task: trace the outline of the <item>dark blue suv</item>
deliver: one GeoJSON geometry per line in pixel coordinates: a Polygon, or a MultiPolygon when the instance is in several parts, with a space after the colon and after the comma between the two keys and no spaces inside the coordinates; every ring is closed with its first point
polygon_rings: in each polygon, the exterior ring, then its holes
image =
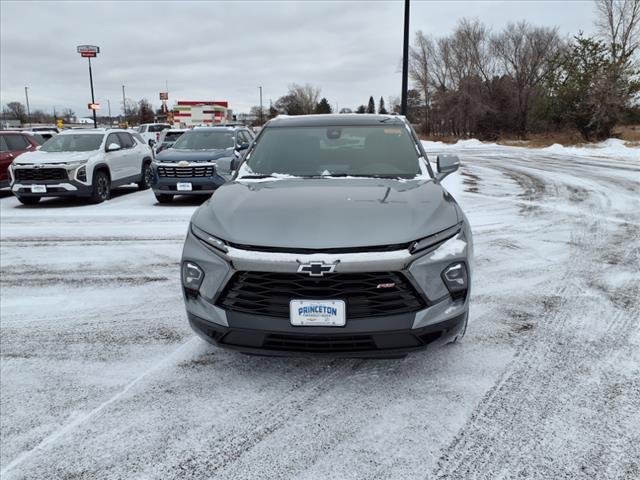
{"type": "Polygon", "coordinates": [[[217,126],[215,127],[198,127],[186,132],[174,143],[172,147],[159,153],[152,165],[153,175],[152,188],[159,203],[171,202],[175,195],[209,195],[230,178],[228,174],[222,175],[217,171],[216,161],[222,158],[240,158],[240,152],[247,149],[255,137],[248,128],[241,126],[217,126]]]}

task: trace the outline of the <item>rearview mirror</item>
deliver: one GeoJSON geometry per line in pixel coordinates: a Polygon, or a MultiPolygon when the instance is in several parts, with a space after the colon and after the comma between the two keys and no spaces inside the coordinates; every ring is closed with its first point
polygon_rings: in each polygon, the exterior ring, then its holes
{"type": "Polygon", "coordinates": [[[450,174],[458,170],[460,165],[460,161],[457,155],[438,155],[437,158],[437,169],[438,173],[436,177],[439,181],[443,179],[450,174]]]}
{"type": "Polygon", "coordinates": [[[106,152],[116,151],[121,149],[121,146],[115,143],[111,143],[113,144],[109,144],[106,150],[106,152]]]}
{"type": "Polygon", "coordinates": [[[237,148],[235,149],[239,151],[248,149],[250,145],[250,143],[244,142],[246,143],[242,143],[238,144],[237,148]]]}

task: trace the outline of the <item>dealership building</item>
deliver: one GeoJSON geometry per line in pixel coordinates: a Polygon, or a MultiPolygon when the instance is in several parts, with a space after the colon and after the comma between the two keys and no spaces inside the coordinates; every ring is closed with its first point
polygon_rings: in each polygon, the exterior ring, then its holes
{"type": "Polygon", "coordinates": [[[233,119],[232,111],[228,109],[228,101],[178,101],[173,110],[173,124],[177,127],[187,128],[197,126],[204,126],[218,124],[223,124],[233,119]]]}

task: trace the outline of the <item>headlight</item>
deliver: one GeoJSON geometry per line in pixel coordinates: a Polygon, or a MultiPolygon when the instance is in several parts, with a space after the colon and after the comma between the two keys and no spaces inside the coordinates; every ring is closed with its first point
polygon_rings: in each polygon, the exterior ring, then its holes
{"type": "Polygon", "coordinates": [[[84,165],[88,162],[88,158],[84,160],[68,162],[63,163],[64,166],[75,168],[84,165]]]}
{"type": "Polygon", "coordinates": [[[186,289],[194,291],[198,291],[201,285],[204,278],[204,272],[197,264],[193,262],[188,261],[183,263],[182,270],[182,276],[183,284],[186,289]]]}
{"type": "Polygon", "coordinates": [[[84,165],[79,168],[78,168],[76,172],[76,176],[77,180],[84,182],[88,181],[87,180],[86,169],[86,165],[84,165]]]}
{"type": "Polygon", "coordinates": [[[412,244],[409,249],[412,254],[422,251],[432,249],[438,249],[445,244],[453,237],[455,238],[460,232],[462,228],[462,224],[458,224],[443,231],[417,241],[412,244]]]}
{"type": "Polygon", "coordinates": [[[191,230],[194,236],[195,236],[204,243],[208,246],[213,248],[224,253],[228,252],[226,245],[224,241],[213,236],[201,229],[192,224],[191,225],[191,230]]]}

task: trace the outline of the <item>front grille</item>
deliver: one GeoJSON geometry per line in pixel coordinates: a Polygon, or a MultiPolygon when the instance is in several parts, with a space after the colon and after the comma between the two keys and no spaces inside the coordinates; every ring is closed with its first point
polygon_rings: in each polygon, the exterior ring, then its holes
{"type": "Polygon", "coordinates": [[[294,351],[307,352],[346,352],[375,350],[377,348],[375,343],[371,336],[367,335],[333,336],[303,335],[277,334],[268,334],[261,348],[276,350],[294,351]]]}
{"type": "Polygon", "coordinates": [[[184,178],[199,177],[209,177],[214,175],[215,171],[214,166],[210,165],[208,166],[196,166],[182,167],[160,166],[158,168],[158,175],[161,177],[184,178]]]}
{"type": "Polygon", "coordinates": [[[334,273],[320,279],[294,273],[248,272],[237,272],[228,283],[217,302],[220,307],[235,311],[268,316],[289,318],[289,302],[293,299],[309,299],[313,300],[340,299],[345,301],[347,319],[393,315],[417,311],[425,307],[425,302],[402,274],[397,272],[334,273]],[[376,288],[382,284],[396,284],[389,288],[376,288]]]}
{"type": "Polygon", "coordinates": [[[68,180],[68,175],[66,170],[61,168],[31,168],[27,169],[21,168],[16,168],[14,171],[16,177],[16,181],[35,181],[58,180],[68,180]]]}

